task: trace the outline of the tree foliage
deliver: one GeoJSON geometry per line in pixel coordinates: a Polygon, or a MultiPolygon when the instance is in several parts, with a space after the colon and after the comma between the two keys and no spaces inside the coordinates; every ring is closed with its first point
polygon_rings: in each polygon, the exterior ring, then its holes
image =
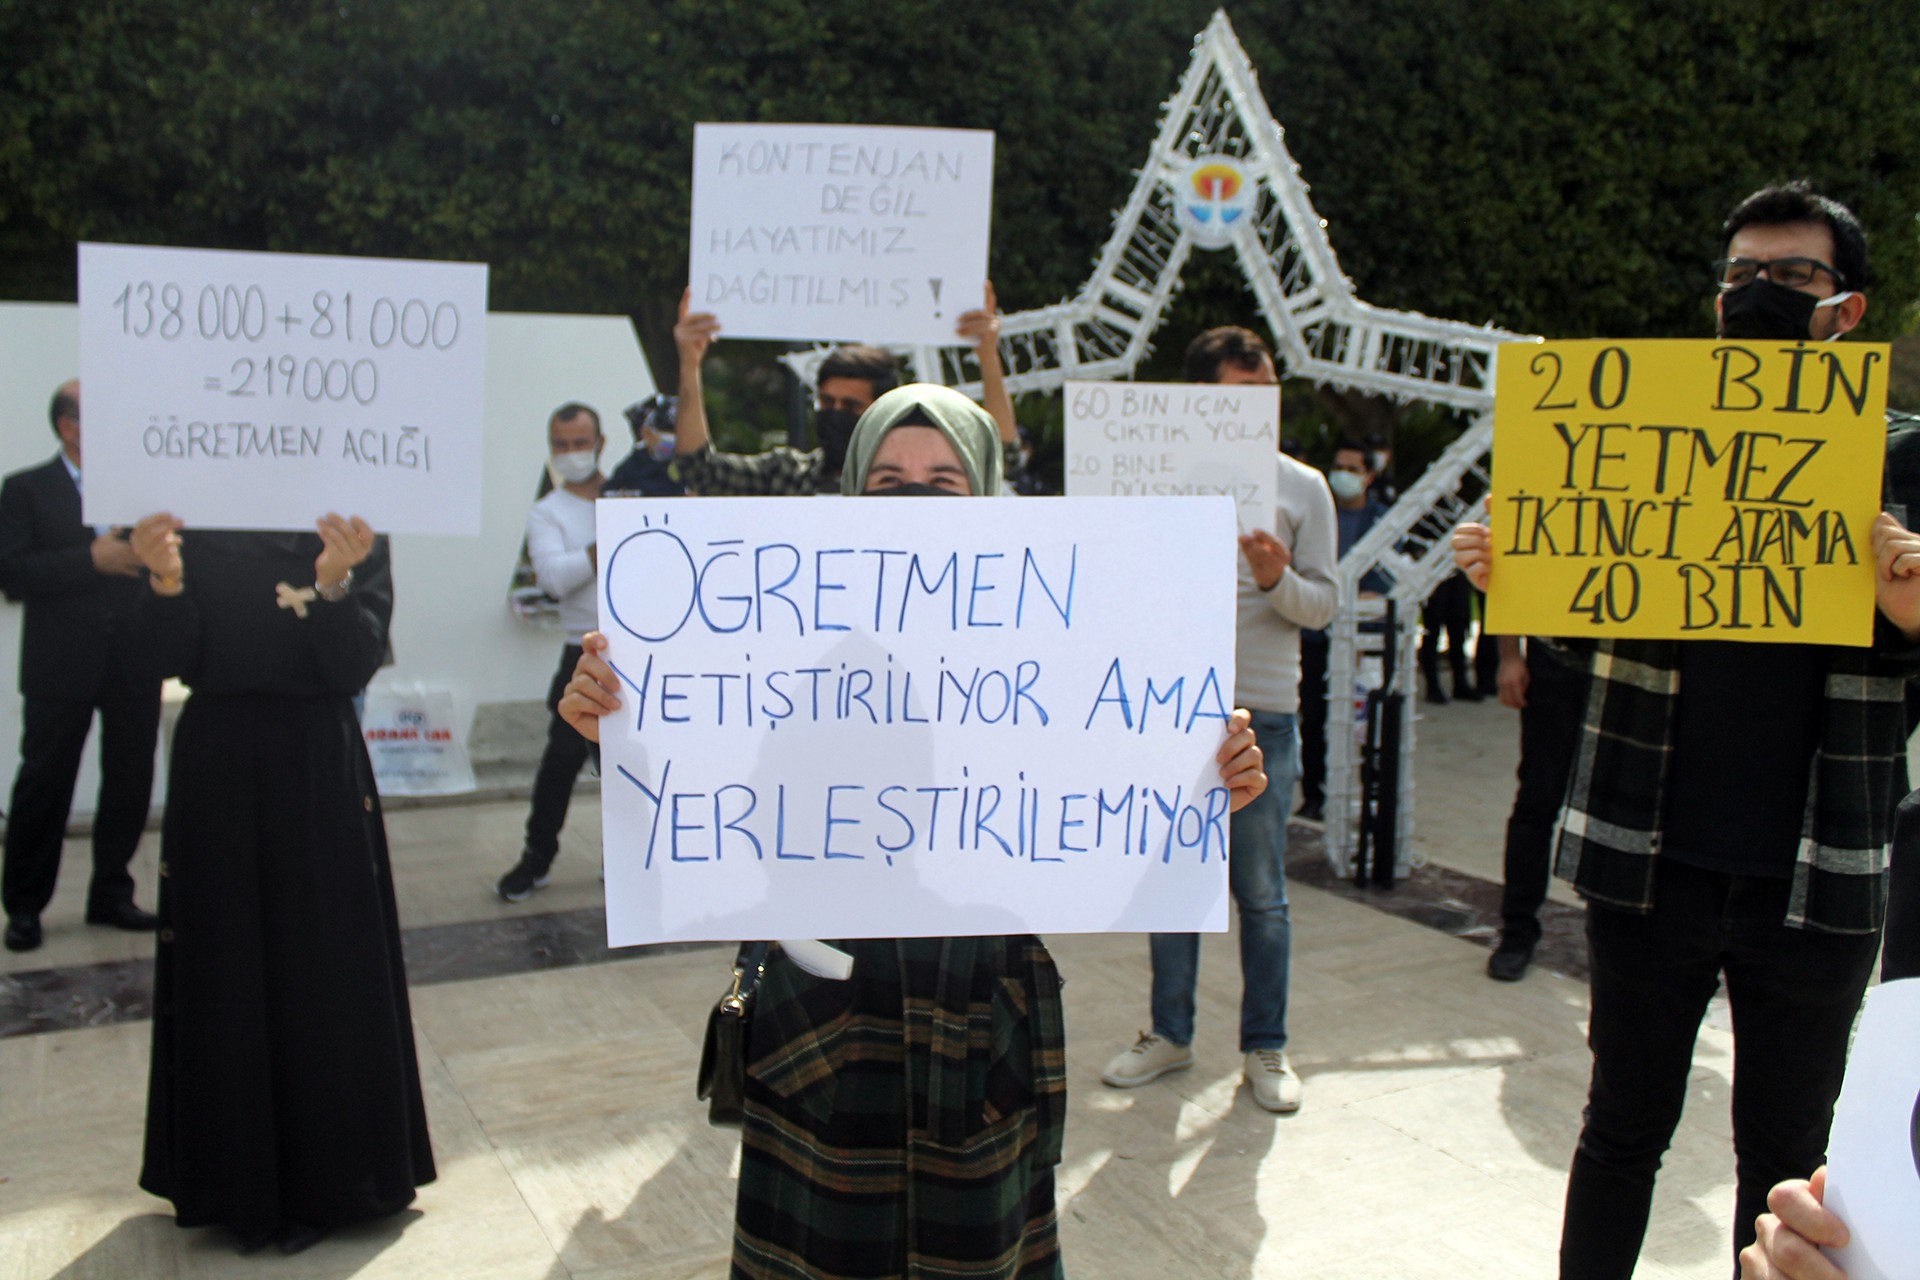
{"type": "MultiPolygon", "coordinates": [[[[12,73],[0,78],[0,297],[71,298],[76,239],[488,261],[494,308],[635,314],[662,373],[666,330],[685,270],[692,124],[702,119],[936,124],[998,131],[993,271],[1004,307],[1025,309],[1075,292],[1109,230],[1209,6],[1196,0],[938,4],[930,0],[346,0],[7,0],[0,29],[12,73]]],[[[1768,181],[1805,174],[1856,209],[1870,228],[1879,275],[1868,332],[1883,338],[1905,328],[1920,290],[1920,5],[1840,0],[1248,0],[1230,11],[1355,287],[1374,303],[1557,336],[1701,334],[1720,217],[1741,195],[1768,181]]],[[[1164,353],[1201,325],[1250,316],[1251,301],[1216,263],[1198,270],[1160,344],[1164,353]]]]}

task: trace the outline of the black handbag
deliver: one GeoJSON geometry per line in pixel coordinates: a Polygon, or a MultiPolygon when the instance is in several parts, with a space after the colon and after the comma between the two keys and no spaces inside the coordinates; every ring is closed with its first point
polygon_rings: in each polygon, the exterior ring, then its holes
{"type": "Polygon", "coordinates": [[[696,1098],[709,1102],[709,1121],[713,1126],[738,1127],[742,1122],[749,1025],[754,994],[764,970],[769,943],[744,943],[736,959],[729,988],[709,1014],[696,1084],[696,1098]]]}

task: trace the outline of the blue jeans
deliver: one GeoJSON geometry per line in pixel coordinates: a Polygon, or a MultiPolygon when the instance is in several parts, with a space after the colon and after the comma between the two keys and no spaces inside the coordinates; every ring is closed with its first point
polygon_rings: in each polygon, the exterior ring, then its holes
{"type": "MultiPolygon", "coordinates": [[[[1239,915],[1243,990],[1240,1036],[1241,1052],[1285,1049],[1291,932],[1284,869],[1287,840],[1287,817],[1298,764],[1296,717],[1290,713],[1253,711],[1253,725],[1270,781],[1266,792],[1230,818],[1230,887],[1239,915]]],[[[1151,1006],[1153,1033],[1179,1046],[1192,1044],[1200,938],[1198,934],[1151,934],[1152,985],[1151,1006]]]]}

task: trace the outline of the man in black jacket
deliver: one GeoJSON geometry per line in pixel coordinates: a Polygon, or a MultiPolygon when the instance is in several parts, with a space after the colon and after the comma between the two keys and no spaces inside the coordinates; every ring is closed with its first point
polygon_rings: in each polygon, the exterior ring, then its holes
{"type": "Polygon", "coordinates": [[[80,759],[96,708],[100,713],[101,786],[93,824],[93,866],[86,921],[131,930],[152,930],[156,917],[134,905],[129,864],[138,844],[149,807],[159,711],[159,679],[137,672],[131,614],[138,600],[144,573],[121,530],[96,530],[82,523],[79,383],[71,380],[55,391],[49,415],[62,449],[50,462],[8,476],[0,487],[0,592],[25,605],[21,639],[20,689],[23,696],[21,760],[9,803],[0,890],[7,919],[5,946],[12,951],[34,950],[42,941],[40,915],[51,899],[80,759]]]}
{"type": "MultiPolygon", "coordinates": [[[[1910,736],[1903,693],[1920,663],[1920,538],[1910,530],[1920,506],[1920,475],[1895,433],[1887,437],[1887,488],[1862,550],[1875,568],[1871,647],[1734,643],[1724,639],[1598,639],[1583,665],[1590,683],[1557,842],[1557,869],[1586,901],[1591,980],[1588,1040],[1594,1059],[1589,1098],[1569,1180],[1561,1249],[1561,1280],[1627,1280],[1636,1267],[1659,1169],[1688,1099],[1698,1029],[1716,991],[1725,991],[1737,1040],[1731,1100],[1737,1179],[1733,1253],[1748,1249],[1775,1183],[1808,1176],[1823,1160],[1852,1028],[1879,949],[1890,881],[1888,849],[1910,736]]],[[[1799,182],[1761,189],[1734,209],[1721,229],[1716,310],[1720,338],[1771,345],[1838,339],[1860,325],[1872,281],[1864,227],[1846,207],[1799,182]]],[[[1455,562],[1484,590],[1493,571],[1489,530],[1476,524],[1455,531],[1455,562]]]]}

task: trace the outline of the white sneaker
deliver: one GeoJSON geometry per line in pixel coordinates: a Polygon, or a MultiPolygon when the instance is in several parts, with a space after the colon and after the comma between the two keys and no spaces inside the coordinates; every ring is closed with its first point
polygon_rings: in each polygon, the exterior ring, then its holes
{"type": "Polygon", "coordinates": [[[1302,1082],[1292,1067],[1285,1052],[1278,1050],[1256,1050],[1245,1054],[1244,1076],[1252,1091],[1255,1101],[1264,1109],[1278,1113],[1290,1113],[1298,1110],[1302,1101],[1302,1082]]]}
{"type": "Polygon", "coordinates": [[[1140,1086],[1171,1072],[1188,1068],[1194,1063],[1190,1047],[1176,1045],[1157,1035],[1142,1033],[1134,1046],[1113,1058],[1102,1073],[1102,1082],[1110,1087],[1125,1088],[1140,1086]]]}

